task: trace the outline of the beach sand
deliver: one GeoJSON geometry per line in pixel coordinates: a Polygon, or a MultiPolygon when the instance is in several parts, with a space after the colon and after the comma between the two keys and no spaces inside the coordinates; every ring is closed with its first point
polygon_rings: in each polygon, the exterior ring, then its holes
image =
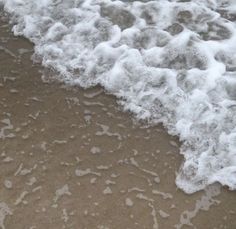
{"type": "Polygon", "coordinates": [[[114,97],[105,93],[101,87],[85,90],[77,87],[69,88],[59,82],[51,81],[46,71],[39,65],[33,64],[30,58],[33,53],[33,44],[20,37],[15,37],[11,34],[9,25],[3,18],[1,23],[0,52],[0,188],[0,229],[57,229],[61,228],[76,229],[113,229],[144,228],[148,229],[191,228],[207,229],[219,228],[236,229],[236,193],[216,184],[209,187],[205,190],[188,196],[175,186],[175,177],[183,159],[179,152],[179,143],[177,138],[169,136],[162,126],[148,127],[143,123],[136,123],[131,114],[124,113],[114,97]]]}

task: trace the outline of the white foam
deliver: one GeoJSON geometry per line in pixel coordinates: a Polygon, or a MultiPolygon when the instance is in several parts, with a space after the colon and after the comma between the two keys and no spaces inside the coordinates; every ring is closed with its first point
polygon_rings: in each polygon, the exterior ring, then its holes
{"type": "Polygon", "coordinates": [[[126,206],[131,207],[135,204],[133,202],[130,198],[126,198],[125,201],[126,206]]]}
{"type": "Polygon", "coordinates": [[[64,186],[56,190],[54,200],[53,198],[54,202],[57,202],[62,196],[67,195],[69,196],[73,194],[69,191],[69,187],[66,183],[64,186]]]}
{"type": "Polygon", "coordinates": [[[188,193],[202,189],[211,183],[218,182],[236,190],[236,130],[235,126],[236,98],[235,88],[236,82],[236,4],[234,0],[215,0],[207,1],[203,0],[181,1],[176,0],[144,1],[76,0],[61,1],[51,0],[36,1],[28,0],[0,0],[4,7],[5,11],[9,13],[14,24],[13,29],[15,35],[23,35],[35,44],[34,61],[41,61],[44,66],[55,70],[60,74],[55,74],[56,78],[70,84],[77,84],[84,87],[89,87],[99,84],[118,97],[125,110],[131,111],[140,119],[147,119],[151,124],[162,123],[168,128],[170,134],[178,135],[182,142],[181,153],[185,156],[185,161],[176,180],[177,185],[188,193]]]}
{"type": "Polygon", "coordinates": [[[6,217],[6,216],[14,214],[12,212],[12,211],[5,202],[0,202],[0,225],[1,229],[5,229],[4,221],[6,217]]]}
{"type": "Polygon", "coordinates": [[[105,195],[110,194],[112,194],[112,191],[110,187],[106,187],[103,191],[104,196],[105,195]]]}
{"type": "Polygon", "coordinates": [[[11,181],[10,180],[6,180],[4,181],[4,185],[7,189],[11,189],[12,187],[13,186],[11,181]]]}

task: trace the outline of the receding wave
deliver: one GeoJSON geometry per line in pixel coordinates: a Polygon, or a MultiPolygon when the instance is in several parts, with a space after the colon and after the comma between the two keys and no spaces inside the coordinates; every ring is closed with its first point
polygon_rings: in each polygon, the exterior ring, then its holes
{"type": "Polygon", "coordinates": [[[14,34],[26,37],[35,44],[34,60],[42,62],[43,66],[53,69],[59,73],[55,76],[59,80],[84,87],[90,87],[98,84],[103,86],[108,92],[117,96],[124,109],[132,112],[140,119],[148,120],[151,126],[161,122],[172,135],[178,135],[182,143],[181,152],[185,158],[176,180],[177,185],[187,193],[191,193],[201,189],[210,184],[216,182],[226,185],[231,189],[236,189],[236,34],[236,4],[234,0],[203,0],[181,1],[173,0],[143,1],[89,0],[43,0],[39,1],[25,0],[0,0],[5,10],[10,16],[14,34]]]}

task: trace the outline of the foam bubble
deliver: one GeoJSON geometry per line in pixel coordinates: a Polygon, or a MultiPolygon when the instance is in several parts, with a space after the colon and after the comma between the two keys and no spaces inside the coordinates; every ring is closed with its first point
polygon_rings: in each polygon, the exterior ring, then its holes
{"type": "Polygon", "coordinates": [[[218,182],[236,190],[236,158],[235,149],[236,131],[235,104],[236,64],[235,60],[236,42],[236,3],[232,0],[207,1],[203,0],[181,1],[176,0],[148,1],[74,0],[63,1],[47,0],[40,1],[22,0],[0,0],[6,12],[10,13],[14,35],[23,35],[35,44],[35,53],[33,57],[34,61],[41,61],[43,65],[56,71],[54,77],[66,83],[89,87],[99,84],[111,93],[118,97],[125,110],[131,111],[140,119],[146,119],[151,124],[163,123],[170,133],[179,136],[182,142],[181,153],[186,157],[176,181],[177,185],[186,192],[190,193],[204,188],[211,183],[218,182]]]}

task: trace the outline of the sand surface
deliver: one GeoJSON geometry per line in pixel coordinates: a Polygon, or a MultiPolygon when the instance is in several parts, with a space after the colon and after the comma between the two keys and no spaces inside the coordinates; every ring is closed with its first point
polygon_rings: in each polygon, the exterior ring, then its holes
{"type": "Polygon", "coordinates": [[[113,97],[104,93],[103,88],[96,88],[85,90],[78,88],[69,88],[50,79],[49,72],[38,65],[32,63],[30,58],[33,52],[33,46],[25,39],[13,36],[6,21],[2,17],[0,28],[0,141],[0,229],[55,229],[64,228],[73,229],[107,229],[144,228],[148,229],[191,228],[207,229],[219,228],[236,229],[236,194],[216,184],[203,191],[191,195],[187,195],[175,187],[175,175],[183,159],[179,153],[179,144],[177,139],[169,136],[165,130],[159,126],[149,128],[142,124],[135,123],[130,114],[123,113],[113,97]]]}

